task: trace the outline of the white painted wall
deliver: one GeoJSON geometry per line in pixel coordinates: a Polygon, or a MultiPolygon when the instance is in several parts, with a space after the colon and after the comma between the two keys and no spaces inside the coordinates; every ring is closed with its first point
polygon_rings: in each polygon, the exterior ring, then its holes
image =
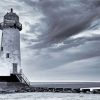
{"type": "Polygon", "coordinates": [[[1,51],[1,57],[2,59],[6,64],[8,66],[12,69],[13,67],[12,63],[17,63],[18,65],[18,71],[20,69],[21,65],[20,49],[20,33],[18,29],[12,28],[5,28],[5,30],[4,28],[2,32],[3,34],[1,41],[1,46],[3,47],[3,51],[1,51]],[[9,58],[6,58],[6,54],[9,53],[9,58]]]}

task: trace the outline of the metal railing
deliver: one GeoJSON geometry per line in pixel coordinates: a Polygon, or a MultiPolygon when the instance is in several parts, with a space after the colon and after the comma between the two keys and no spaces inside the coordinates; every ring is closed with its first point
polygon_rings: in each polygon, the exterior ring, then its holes
{"type": "Polygon", "coordinates": [[[30,83],[28,79],[24,74],[24,73],[20,74],[16,74],[16,75],[20,82],[28,85],[29,87],[30,85],[30,83]]]}
{"type": "Polygon", "coordinates": [[[30,87],[30,82],[26,76],[25,76],[23,72],[22,75],[21,75],[23,80],[26,82],[24,83],[27,83],[30,87]]]}

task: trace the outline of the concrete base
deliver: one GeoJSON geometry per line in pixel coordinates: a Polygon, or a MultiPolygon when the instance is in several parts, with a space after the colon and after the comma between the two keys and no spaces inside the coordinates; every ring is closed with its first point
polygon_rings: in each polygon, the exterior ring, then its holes
{"type": "Polygon", "coordinates": [[[0,82],[20,82],[18,78],[17,78],[15,74],[11,74],[10,76],[0,76],[0,82]]]}
{"type": "Polygon", "coordinates": [[[18,82],[0,82],[0,93],[10,93],[23,92],[29,92],[31,88],[28,86],[22,83],[18,82]]]}

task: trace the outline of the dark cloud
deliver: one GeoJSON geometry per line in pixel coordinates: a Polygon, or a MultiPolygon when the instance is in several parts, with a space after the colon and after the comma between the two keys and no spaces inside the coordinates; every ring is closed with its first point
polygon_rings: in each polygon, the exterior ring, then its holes
{"type": "MultiPolygon", "coordinates": [[[[73,39],[68,39],[64,41],[63,40],[63,45],[53,48],[49,48],[49,50],[54,52],[61,51],[62,50],[71,48],[81,46],[79,45],[84,45],[86,43],[91,42],[100,41],[100,35],[96,35],[98,36],[90,37],[82,37],[74,39],[72,38],[73,39]]],[[[58,43],[58,45],[59,45],[59,44],[58,43]]]]}
{"type": "MultiPolygon", "coordinates": [[[[30,48],[30,56],[29,54],[26,60],[24,56],[23,55],[24,62],[25,70],[31,72],[30,75],[35,77],[37,78],[41,76],[41,77],[49,80],[53,74],[55,76],[54,79],[57,80],[57,78],[66,80],[66,76],[70,76],[69,77],[73,76],[73,80],[74,79],[80,75],[79,79],[90,79],[92,75],[92,72],[94,72],[96,77],[97,76],[96,72],[98,71],[98,60],[94,60],[100,57],[100,45],[99,47],[100,41],[100,36],[96,34],[90,37],[87,36],[88,32],[85,37],[71,38],[75,35],[81,34],[85,30],[91,30],[91,31],[98,28],[99,24],[95,23],[95,21],[98,21],[100,16],[99,13],[100,7],[99,9],[99,4],[100,2],[95,0],[42,0],[37,2],[30,0],[22,0],[32,7],[36,7],[40,12],[40,13],[44,15],[44,18],[41,18],[41,24],[36,23],[35,25],[29,25],[30,28],[29,33],[37,35],[37,39],[35,40],[31,38],[31,39],[26,36],[22,36],[23,40],[24,41],[28,41],[30,44],[34,42],[34,44],[30,45],[29,44],[27,49],[30,48]],[[59,43],[63,43],[63,45],[56,47],[57,46],[54,47],[55,44],[61,44],[59,43]],[[41,32],[41,34],[39,35],[35,34],[35,32],[41,32]],[[89,62],[89,59],[94,59],[93,61],[91,60],[89,62]],[[75,62],[80,62],[75,64],[74,65],[75,62]],[[33,75],[33,71],[34,71],[35,74],[33,75]],[[30,68],[28,67],[26,66],[30,66],[30,68]],[[64,70],[63,66],[65,66],[64,70]],[[93,63],[90,65],[88,64],[93,63]],[[63,70],[59,69],[62,68],[63,70]],[[42,72],[43,74],[40,73],[42,72]]],[[[25,49],[25,53],[24,55],[26,54],[26,50],[25,49]]]]}
{"type": "MultiPolygon", "coordinates": [[[[37,36],[37,41],[35,46],[32,47],[35,48],[42,48],[51,46],[52,44],[61,42],[70,37],[79,33],[80,32],[85,30],[89,28],[94,21],[99,19],[99,9],[100,11],[99,5],[100,1],[96,0],[84,0],[86,1],[80,0],[61,0],[43,0],[36,2],[35,0],[34,2],[30,0],[29,1],[25,0],[22,0],[32,7],[33,7],[35,3],[35,7],[37,7],[45,17],[41,19],[41,23],[43,23],[43,25],[41,26],[39,26],[39,24],[34,25],[30,25],[30,32],[34,34],[35,29],[39,28],[37,27],[43,27],[42,30],[41,29],[37,31],[41,31],[41,33],[42,34],[37,36]],[[47,25],[46,27],[44,24],[44,22],[47,25]]],[[[96,26],[98,25],[94,25],[96,26]]],[[[90,28],[93,28],[94,26],[93,27],[90,28]]]]}
{"type": "MultiPolygon", "coordinates": [[[[96,20],[93,18],[97,17],[96,8],[94,9],[93,9],[92,5],[88,3],[91,1],[87,1],[87,5],[86,3],[82,3],[82,2],[78,0],[77,2],[72,0],[71,1],[67,0],[66,2],[66,0],[60,1],[62,0],[57,0],[51,1],[53,0],[49,0],[47,1],[45,0],[40,4],[44,14],[45,15],[47,19],[46,20],[48,24],[49,29],[46,33],[39,36],[39,39],[42,39],[44,41],[53,43],[54,42],[58,42],[75,34],[76,34],[85,29],[90,25],[93,20],[96,20]]],[[[45,42],[44,43],[45,45],[45,42]]]]}
{"type": "MultiPolygon", "coordinates": [[[[36,36],[37,37],[36,41],[32,40],[32,39],[27,41],[33,42],[36,44],[34,45],[29,45],[28,48],[30,48],[31,52],[35,52],[37,54],[30,54],[32,55],[31,59],[28,59],[28,65],[26,60],[24,67],[25,66],[27,65],[29,66],[33,66],[32,61],[36,67],[30,67],[30,70],[27,68],[25,69],[31,72],[34,70],[37,70],[39,71],[38,75],[37,72],[33,75],[36,76],[37,74],[37,78],[42,77],[47,80],[47,76],[49,81],[49,79],[53,80],[53,78],[51,79],[51,76],[54,77],[54,80],[58,78],[59,80],[62,79],[66,80],[71,77],[73,80],[78,78],[75,78],[79,76],[79,80],[84,78],[84,80],[89,79],[93,78],[93,72],[95,75],[94,81],[95,80],[97,79],[97,75],[99,75],[99,67],[98,69],[99,64],[98,61],[100,60],[94,60],[100,57],[100,45],[99,47],[100,41],[100,35],[94,35],[89,37],[87,36],[88,32],[85,33],[87,33],[85,37],[72,38],[72,36],[80,34],[82,34],[83,31],[90,30],[98,29],[99,27],[99,23],[95,23],[95,21],[99,21],[100,16],[99,12],[100,8],[99,5],[100,1],[92,0],[42,0],[38,2],[37,3],[37,7],[45,17],[40,20],[42,24],[30,25],[30,30],[27,32],[34,34],[37,28],[38,30],[41,34],[36,36]],[[59,43],[63,43],[63,45],[56,47],[57,46],[54,47],[55,44],[61,44],[59,43]],[[37,27],[43,27],[43,30],[42,30],[37,27]],[[36,49],[37,51],[36,52],[32,49],[36,49]],[[93,61],[89,59],[94,59],[93,61]],[[44,23],[45,24],[47,25],[45,27],[44,23]],[[64,68],[63,70],[63,66],[65,66],[64,68]],[[79,63],[74,63],[77,62],[79,63]],[[65,77],[68,76],[67,78],[65,77]]],[[[33,5],[28,3],[32,8],[33,5]]],[[[29,2],[31,1],[26,1],[29,2]]],[[[34,74],[30,75],[31,76],[34,74]]]]}

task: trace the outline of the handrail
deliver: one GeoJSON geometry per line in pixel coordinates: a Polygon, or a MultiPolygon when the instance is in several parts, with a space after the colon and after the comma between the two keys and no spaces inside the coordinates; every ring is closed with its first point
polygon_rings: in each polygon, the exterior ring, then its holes
{"type": "Polygon", "coordinates": [[[21,81],[22,77],[20,80],[20,77],[17,75],[19,74],[16,75],[20,82],[22,82],[22,79],[21,81]]]}
{"type": "Polygon", "coordinates": [[[24,73],[20,73],[22,74],[16,74],[19,78],[19,79],[21,82],[26,84],[30,86],[30,83],[26,76],[25,77],[24,73]]]}
{"type": "Polygon", "coordinates": [[[25,73],[22,73],[22,77],[27,84],[30,85],[30,83],[28,79],[24,74],[25,73]]]}

